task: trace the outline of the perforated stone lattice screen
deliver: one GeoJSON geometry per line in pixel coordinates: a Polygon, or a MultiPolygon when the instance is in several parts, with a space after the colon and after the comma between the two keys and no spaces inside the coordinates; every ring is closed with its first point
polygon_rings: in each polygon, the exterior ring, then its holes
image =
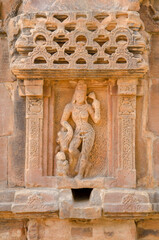
{"type": "MultiPolygon", "coordinates": [[[[17,50],[12,52],[12,59],[11,67],[21,69],[89,69],[138,69],[145,68],[147,65],[145,60],[146,38],[142,22],[139,17],[138,13],[132,12],[118,12],[108,13],[104,12],[100,13],[65,13],[61,14],[57,13],[50,13],[45,13],[21,15],[18,21],[19,29],[19,33],[17,30],[17,37],[11,38],[11,49],[15,49],[17,50]]],[[[12,29],[16,20],[17,23],[17,18],[15,18],[11,24],[12,29]]]]}

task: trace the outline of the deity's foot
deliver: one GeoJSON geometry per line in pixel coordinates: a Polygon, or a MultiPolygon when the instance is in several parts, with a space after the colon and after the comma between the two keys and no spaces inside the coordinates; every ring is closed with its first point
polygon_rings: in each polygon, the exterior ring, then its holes
{"type": "Polygon", "coordinates": [[[75,176],[75,179],[79,180],[77,179],[82,179],[83,177],[79,174],[75,176]]]}

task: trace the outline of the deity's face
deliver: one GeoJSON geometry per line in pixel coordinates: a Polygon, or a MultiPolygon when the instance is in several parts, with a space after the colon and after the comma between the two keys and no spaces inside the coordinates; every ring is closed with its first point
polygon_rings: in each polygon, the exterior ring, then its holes
{"type": "Polygon", "coordinates": [[[85,103],[86,97],[86,91],[82,90],[78,90],[80,89],[76,90],[74,98],[75,96],[75,99],[74,99],[77,104],[81,104],[80,105],[85,103]]]}

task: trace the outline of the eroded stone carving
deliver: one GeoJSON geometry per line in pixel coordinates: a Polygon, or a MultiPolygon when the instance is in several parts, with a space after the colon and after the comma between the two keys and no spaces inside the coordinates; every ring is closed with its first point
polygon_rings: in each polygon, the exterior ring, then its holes
{"type": "MultiPolygon", "coordinates": [[[[91,13],[64,13],[60,14],[55,12],[51,13],[32,14],[31,16],[23,15],[18,21],[20,28],[20,34],[15,38],[14,36],[10,38],[12,46],[16,51],[16,55],[12,53],[11,60],[12,60],[11,67],[21,69],[43,69],[88,69],[131,69],[146,68],[147,66],[146,60],[144,56],[144,52],[146,48],[147,35],[146,37],[143,24],[138,14],[133,12],[117,12],[113,13],[107,12],[97,13],[99,12],[91,13]],[[30,26],[30,28],[26,28],[26,21],[30,26]],[[26,53],[24,58],[24,52],[26,53]]],[[[14,20],[17,24],[17,19],[14,19],[10,24],[11,29],[14,28],[14,20]]]]}
{"type": "Polygon", "coordinates": [[[91,124],[87,121],[90,115],[95,124],[100,121],[100,102],[97,100],[94,92],[91,92],[87,97],[87,85],[82,81],[78,81],[77,85],[71,102],[66,105],[61,119],[61,123],[62,127],[58,134],[57,143],[59,144],[60,150],[56,155],[57,163],[57,175],[66,175],[67,169],[67,164],[66,155],[69,159],[69,175],[74,176],[81,178],[85,177],[88,174],[91,164],[88,159],[94,143],[95,137],[95,132],[91,124]],[[74,129],[68,121],[69,121],[70,116],[75,124],[75,128],[74,129]],[[87,103],[87,98],[92,99],[92,104],[87,103]],[[61,166],[63,169],[60,170],[61,166]]]}
{"type": "Polygon", "coordinates": [[[29,97],[27,97],[26,104],[27,131],[26,139],[26,143],[27,153],[26,151],[27,161],[26,168],[32,169],[36,169],[40,168],[40,152],[41,147],[40,142],[42,130],[42,126],[43,108],[43,102],[41,98],[29,97]]]}
{"type": "Polygon", "coordinates": [[[119,80],[118,85],[119,100],[118,103],[119,119],[118,117],[119,131],[119,172],[123,172],[119,174],[121,178],[128,176],[129,176],[129,179],[132,178],[131,183],[135,184],[135,175],[136,177],[135,168],[135,130],[136,108],[136,86],[137,82],[134,78],[134,80],[130,80],[125,85],[125,80],[123,79],[124,80],[119,80]]]}

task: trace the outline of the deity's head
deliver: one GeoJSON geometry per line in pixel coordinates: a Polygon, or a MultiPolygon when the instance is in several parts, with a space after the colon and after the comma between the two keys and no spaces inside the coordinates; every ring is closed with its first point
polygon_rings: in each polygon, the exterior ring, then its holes
{"type": "Polygon", "coordinates": [[[77,86],[76,86],[73,98],[73,103],[82,104],[84,104],[86,100],[87,90],[87,85],[83,82],[85,81],[80,80],[82,81],[78,81],[77,86]]]}

